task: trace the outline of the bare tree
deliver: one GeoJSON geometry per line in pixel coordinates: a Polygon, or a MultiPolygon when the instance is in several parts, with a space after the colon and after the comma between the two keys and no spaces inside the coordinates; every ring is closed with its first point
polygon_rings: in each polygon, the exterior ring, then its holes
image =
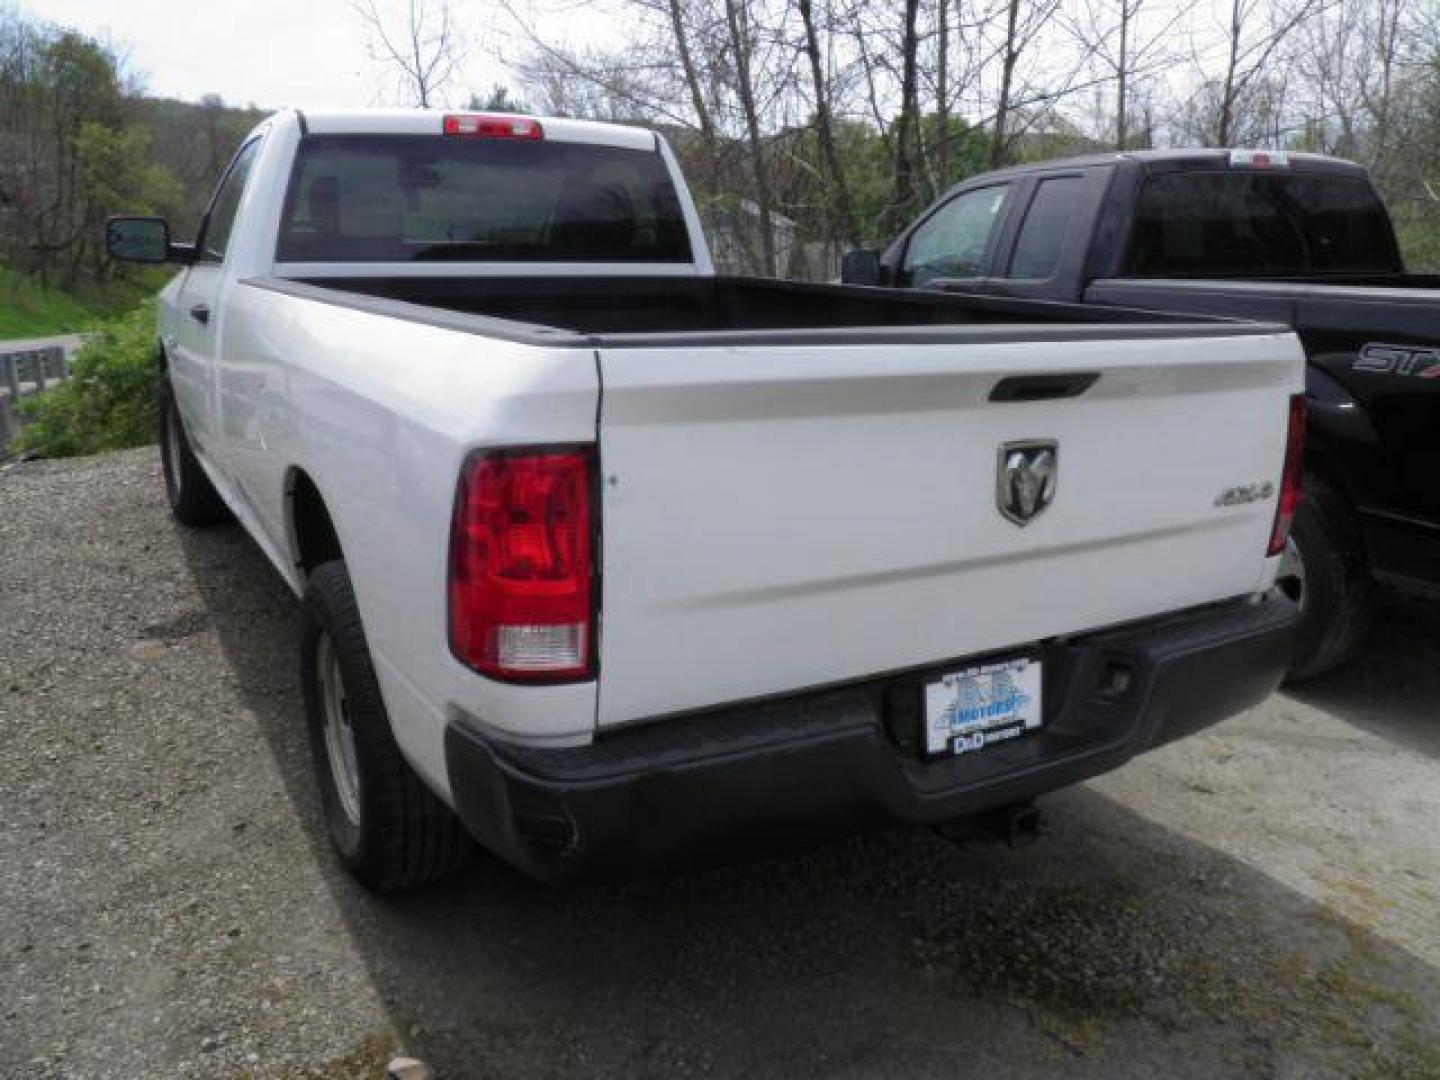
{"type": "Polygon", "coordinates": [[[1049,105],[1077,90],[1076,79],[1084,64],[1077,62],[1067,65],[1053,57],[1049,58],[1040,77],[1043,86],[1022,86],[1020,63],[1024,55],[1032,49],[1055,19],[1060,7],[1060,0],[1004,0],[1001,38],[994,51],[994,61],[999,67],[998,84],[991,126],[989,161],[991,168],[1001,167],[1008,158],[1015,133],[1017,111],[1039,104],[1049,105]]]}
{"type": "Polygon", "coordinates": [[[1423,55],[1414,44],[1424,35],[1416,16],[1419,5],[1412,0],[1373,0],[1365,4],[1341,4],[1318,11],[1298,29],[1294,64],[1301,78],[1302,122],[1308,143],[1323,151],[1356,159],[1375,170],[1384,170],[1390,152],[1398,148],[1396,136],[1397,117],[1406,88],[1405,69],[1415,67],[1423,55]]]}
{"type": "Polygon", "coordinates": [[[1374,17],[1365,36],[1373,65],[1362,81],[1362,97],[1372,120],[1370,137],[1371,147],[1369,158],[1371,166],[1383,166],[1393,143],[1394,116],[1396,101],[1397,73],[1403,58],[1401,36],[1407,5],[1404,0],[1382,0],[1368,9],[1374,17]]]}
{"type": "Polygon", "coordinates": [[[1218,0],[1219,10],[1185,0],[617,0],[613,10],[626,26],[623,43],[604,49],[570,45],[550,34],[515,0],[501,0],[524,43],[523,56],[510,60],[524,98],[543,111],[654,125],[664,130],[676,150],[725,266],[770,274],[818,266],[840,246],[895,229],[945,186],[981,165],[1001,166],[1021,154],[1058,154],[1101,143],[1122,147],[1192,140],[1207,143],[1257,140],[1299,148],[1313,126],[1332,141],[1347,124],[1354,128],[1361,157],[1378,162],[1383,147],[1415,177],[1440,169],[1440,139],[1423,134],[1440,112],[1440,89],[1424,95],[1416,87],[1440,87],[1440,33],[1435,34],[1437,66],[1421,69],[1411,13],[1434,0],[1218,0]],[[1305,56],[1318,15],[1339,12],[1343,3],[1354,30],[1336,78],[1305,56]],[[1177,41],[1189,39],[1198,75],[1179,64],[1177,41]],[[1425,164],[1416,163],[1421,146],[1437,148],[1425,164]]]}
{"type": "Polygon", "coordinates": [[[1293,32],[1326,4],[1326,0],[1294,0],[1287,10],[1268,0],[1229,0],[1222,55],[1221,74],[1216,82],[1218,98],[1209,141],[1211,145],[1225,147],[1236,141],[1237,115],[1250,91],[1263,87],[1273,92],[1277,80],[1269,78],[1271,62],[1293,32]]]}
{"type": "MultiPolygon", "coordinates": [[[[1080,0],[1066,20],[1068,29],[1081,49],[1090,56],[1103,77],[1114,84],[1113,145],[1117,150],[1132,145],[1136,85],[1176,59],[1174,44],[1177,28],[1189,9],[1179,4],[1168,12],[1162,12],[1153,0],[1080,0]]],[[[1139,106],[1143,112],[1150,103],[1144,102],[1139,106]]]]}
{"type": "Polygon", "coordinates": [[[813,0],[796,0],[804,32],[804,49],[810,69],[816,131],[824,166],[828,176],[833,206],[834,231],[852,245],[859,243],[859,235],[853,215],[845,169],[836,148],[832,119],[831,89],[825,76],[820,40],[820,33],[814,14],[813,0]]]}
{"type": "Polygon", "coordinates": [[[414,104],[426,109],[441,103],[444,88],[453,79],[465,53],[452,17],[450,0],[402,0],[397,9],[383,4],[379,0],[351,0],[352,10],[363,20],[369,39],[372,59],[396,74],[406,97],[414,104]]]}
{"type": "Polygon", "coordinates": [[[674,38],[676,54],[679,61],[685,84],[700,132],[708,150],[713,154],[716,141],[716,127],[707,98],[706,89],[700,75],[700,70],[694,59],[684,0],[664,0],[674,38]]]}
{"type": "Polygon", "coordinates": [[[919,0],[901,0],[903,17],[900,39],[900,111],[892,130],[893,170],[894,182],[891,210],[893,221],[889,223],[892,230],[900,228],[915,211],[916,138],[919,118],[917,62],[919,45],[918,20],[919,0]]]}
{"type": "Polygon", "coordinates": [[[734,88],[740,105],[749,153],[749,164],[758,210],[763,274],[774,275],[777,271],[773,203],[761,127],[754,74],[753,59],[756,46],[752,12],[747,0],[724,0],[725,18],[734,76],[734,88]]]}
{"type": "Polygon", "coordinates": [[[539,47],[513,65],[539,113],[611,122],[661,124],[690,128],[692,120],[667,92],[668,81],[653,62],[639,63],[628,53],[574,52],[558,46],[539,47]]]}
{"type": "Polygon", "coordinates": [[[950,141],[950,28],[949,21],[950,5],[948,0],[937,0],[935,17],[935,32],[937,36],[935,94],[937,139],[935,149],[935,166],[936,178],[931,187],[937,192],[944,189],[948,181],[948,172],[950,141]]]}
{"type": "Polygon", "coordinates": [[[1001,70],[999,95],[992,126],[992,135],[989,158],[991,167],[996,168],[1003,164],[1006,148],[1007,126],[1009,120],[1015,69],[1024,42],[1019,32],[1020,0],[1008,0],[1006,7],[1006,28],[1000,55],[1001,70]]]}

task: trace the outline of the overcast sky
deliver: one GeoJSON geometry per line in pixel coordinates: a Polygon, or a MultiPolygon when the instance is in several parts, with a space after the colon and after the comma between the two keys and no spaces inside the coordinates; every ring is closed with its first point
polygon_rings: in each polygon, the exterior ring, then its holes
{"type": "MultiPolygon", "coordinates": [[[[347,0],[0,0],[39,20],[80,29],[117,47],[152,95],[196,100],[208,93],[219,93],[228,103],[272,109],[290,106],[309,108],[410,104],[397,93],[397,79],[370,56],[365,24],[347,0]]],[[[442,104],[463,105],[472,91],[483,95],[498,81],[516,89],[502,59],[531,51],[506,9],[510,4],[546,42],[603,48],[622,43],[626,29],[607,0],[450,0],[469,49],[465,66],[444,92],[442,104]]],[[[1196,26],[1199,39],[1213,38],[1222,6],[1228,12],[1228,0],[1148,0],[1142,15],[1168,23],[1178,5],[1209,13],[1196,26]]],[[[398,11],[408,0],[376,0],[379,5],[398,11]]]]}
{"type": "MultiPolygon", "coordinates": [[[[228,103],[273,108],[292,106],[314,108],[395,104],[389,80],[370,59],[363,25],[346,0],[18,0],[19,10],[42,20],[76,28],[121,47],[151,94],[197,101],[205,93],[219,93],[228,103]]],[[[494,56],[495,28],[484,34],[479,26],[490,7],[479,0],[458,0],[453,7],[469,21],[476,44],[463,74],[448,93],[453,103],[463,103],[471,90],[484,93],[496,81],[506,82],[506,73],[494,56]]],[[[604,19],[571,12],[559,30],[606,34],[604,19]]]]}

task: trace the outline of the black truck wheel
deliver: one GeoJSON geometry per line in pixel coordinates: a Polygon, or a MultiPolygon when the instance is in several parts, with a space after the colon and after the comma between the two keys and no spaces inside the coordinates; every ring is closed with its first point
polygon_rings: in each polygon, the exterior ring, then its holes
{"type": "Polygon", "coordinates": [[[452,812],[427,789],[396,745],[376,678],[347,570],[340,560],[319,565],[310,575],[305,596],[306,623],[302,641],[302,680],[313,758],[330,836],[345,865],[357,879],[376,892],[391,892],[420,886],[459,869],[469,856],[470,839],[452,812]]]}
{"type": "Polygon", "coordinates": [[[167,497],[173,516],[183,524],[194,527],[206,526],[228,520],[231,515],[192,450],[167,377],[162,372],[159,394],[160,449],[167,497]]]}
{"type": "Polygon", "coordinates": [[[1277,583],[1300,605],[1300,618],[1296,649],[1286,677],[1287,683],[1298,683],[1318,676],[1354,660],[1373,622],[1378,604],[1376,588],[1366,566],[1358,528],[1344,499],[1322,481],[1307,478],[1304,497],[1293,522],[1290,540],[1277,583]]]}

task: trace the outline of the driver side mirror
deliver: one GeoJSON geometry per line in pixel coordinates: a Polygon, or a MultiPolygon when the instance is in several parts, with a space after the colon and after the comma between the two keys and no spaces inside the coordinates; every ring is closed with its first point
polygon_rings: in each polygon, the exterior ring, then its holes
{"type": "Polygon", "coordinates": [[[108,219],[105,232],[105,248],[110,257],[116,260],[146,264],[163,264],[169,262],[188,262],[193,250],[191,245],[172,244],[168,224],[163,218],[146,216],[116,216],[108,219]]]}
{"type": "Polygon", "coordinates": [[[841,280],[843,284],[874,286],[881,285],[881,274],[880,253],[873,249],[855,249],[844,253],[841,266],[841,280]]]}

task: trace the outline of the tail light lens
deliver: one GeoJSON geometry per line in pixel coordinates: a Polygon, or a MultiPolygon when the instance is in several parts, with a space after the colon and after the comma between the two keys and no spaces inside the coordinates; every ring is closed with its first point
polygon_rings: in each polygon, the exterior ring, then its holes
{"type": "Polygon", "coordinates": [[[466,137],[528,140],[543,140],[543,129],[538,121],[530,118],[510,115],[448,114],[443,117],[442,130],[445,135],[466,137]]]}
{"type": "Polygon", "coordinates": [[[452,652],[463,663],[491,677],[523,681],[576,681],[594,676],[595,636],[592,489],[594,458],[588,449],[538,451],[488,451],[471,456],[462,468],[452,523],[449,563],[449,636],[452,652]]]}
{"type": "Polygon", "coordinates": [[[1290,398],[1289,419],[1284,462],[1278,502],[1267,555],[1272,556],[1283,554],[1294,516],[1302,496],[1303,455],[1307,414],[1306,398],[1302,393],[1290,398]]]}

